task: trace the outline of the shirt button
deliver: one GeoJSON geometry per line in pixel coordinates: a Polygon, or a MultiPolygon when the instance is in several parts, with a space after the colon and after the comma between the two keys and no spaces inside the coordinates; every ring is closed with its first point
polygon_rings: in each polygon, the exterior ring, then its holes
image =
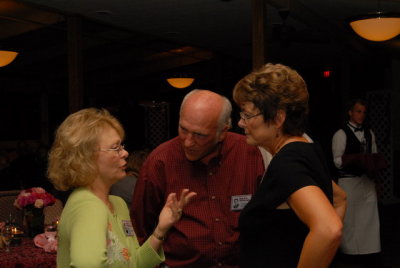
{"type": "Polygon", "coordinates": [[[219,218],[215,218],[215,221],[218,222],[221,220],[219,218]]]}
{"type": "Polygon", "coordinates": [[[210,177],[212,175],[214,174],[211,172],[209,172],[210,177]]]}
{"type": "Polygon", "coordinates": [[[222,246],[224,244],[220,241],[219,240],[218,245],[222,246]]]}
{"type": "Polygon", "coordinates": [[[222,263],[218,263],[218,265],[217,263],[218,267],[222,267],[222,263]]]}
{"type": "Polygon", "coordinates": [[[216,196],[212,196],[211,199],[214,200],[216,199],[216,196]]]}

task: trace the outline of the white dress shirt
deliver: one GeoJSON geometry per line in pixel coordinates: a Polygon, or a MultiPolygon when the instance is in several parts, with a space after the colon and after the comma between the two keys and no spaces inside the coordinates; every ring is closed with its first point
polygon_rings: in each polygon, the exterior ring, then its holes
{"type": "MultiPolygon", "coordinates": [[[[343,129],[339,129],[334,135],[332,140],[332,144],[333,160],[336,167],[340,169],[343,167],[342,164],[342,157],[345,151],[346,147],[347,136],[343,129]]],[[[354,126],[349,122],[350,127],[353,131],[355,135],[360,142],[364,139],[364,130],[358,131],[354,131],[354,126]]],[[[370,130],[371,136],[371,153],[377,153],[377,148],[375,140],[375,136],[372,130],[370,130]]]]}

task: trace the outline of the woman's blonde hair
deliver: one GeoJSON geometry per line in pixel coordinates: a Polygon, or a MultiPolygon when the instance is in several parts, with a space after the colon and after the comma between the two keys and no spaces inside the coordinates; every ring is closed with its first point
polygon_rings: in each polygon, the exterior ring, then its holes
{"type": "Polygon", "coordinates": [[[96,161],[97,158],[95,153],[98,149],[99,139],[100,135],[104,129],[110,127],[116,130],[123,141],[125,134],[122,126],[118,120],[114,117],[105,109],[88,108],[79,111],[68,116],[59,127],[56,132],[55,139],[49,154],[48,177],[54,185],[56,189],[64,191],[75,188],[89,185],[94,179],[98,172],[96,161]]]}

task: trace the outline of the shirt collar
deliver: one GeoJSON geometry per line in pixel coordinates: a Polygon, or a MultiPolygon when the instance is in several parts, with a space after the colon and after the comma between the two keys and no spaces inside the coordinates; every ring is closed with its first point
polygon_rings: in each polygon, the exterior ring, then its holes
{"type": "Polygon", "coordinates": [[[350,121],[347,123],[350,128],[354,131],[357,130],[363,130],[363,126],[362,125],[358,126],[354,126],[350,121]]]}

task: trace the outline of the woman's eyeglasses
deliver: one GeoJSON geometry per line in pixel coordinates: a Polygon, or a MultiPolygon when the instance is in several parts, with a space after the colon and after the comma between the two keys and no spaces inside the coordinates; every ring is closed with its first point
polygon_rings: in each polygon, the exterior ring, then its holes
{"type": "Polygon", "coordinates": [[[242,119],[247,122],[248,120],[257,116],[262,115],[262,113],[259,113],[254,115],[244,112],[240,112],[239,114],[241,119],[242,119]]]}
{"type": "Polygon", "coordinates": [[[125,146],[124,144],[121,144],[113,148],[103,149],[99,149],[99,151],[107,152],[112,151],[116,152],[119,156],[123,150],[124,150],[125,146]]]}

